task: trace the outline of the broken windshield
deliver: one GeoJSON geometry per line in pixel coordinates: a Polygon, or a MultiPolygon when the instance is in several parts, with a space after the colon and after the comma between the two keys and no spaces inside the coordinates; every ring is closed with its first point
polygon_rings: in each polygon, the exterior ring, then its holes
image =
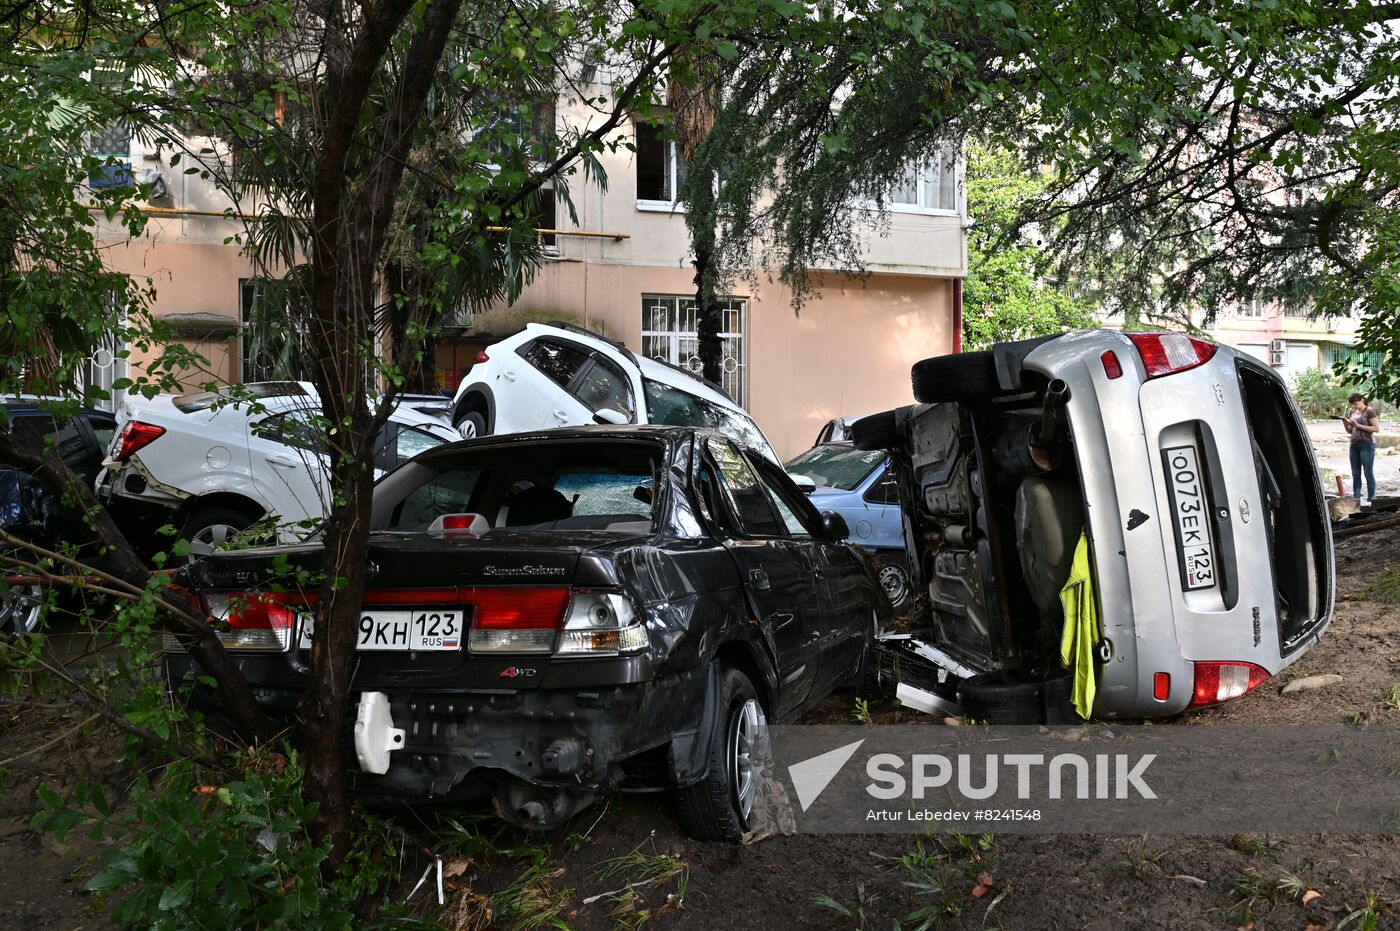
{"type": "Polygon", "coordinates": [[[885,460],[887,454],[882,450],[865,451],[856,449],[852,446],[835,444],[814,447],[789,461],[786,467],[789,472],[807,476],[819,485],[847,491],[855,489],[885,460]]]}

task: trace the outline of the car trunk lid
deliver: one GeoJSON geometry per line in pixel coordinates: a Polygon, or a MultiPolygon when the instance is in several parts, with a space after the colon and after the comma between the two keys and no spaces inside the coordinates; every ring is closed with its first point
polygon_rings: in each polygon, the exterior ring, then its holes
{"type": "MultiPolygon", "coordinates": [[[[368,557],[368,579],[357,629],[355,689],[389,688],[411,682],[415,688],[522,689],[546,685],[551,652],[472,652],[468,646],[473,623],[486,623],[498,630],[517,631],[528,642],[532,631],[557,631],[575,587],[606,588],[611,581],[600,560],[581,562],[586,552],[617,539],[616,534],[491,533],[487,538],[452,539],[419,534],[376,533],[371,538],[368,557]]],[[[298,616],[287,654],[290,663],[304,671],[310,663],[311,622],[324,548],[314,543],[221,553],[203,562],[192,574],[201,592],[276,592],[272,597],[290,604],[298,616]]]]}

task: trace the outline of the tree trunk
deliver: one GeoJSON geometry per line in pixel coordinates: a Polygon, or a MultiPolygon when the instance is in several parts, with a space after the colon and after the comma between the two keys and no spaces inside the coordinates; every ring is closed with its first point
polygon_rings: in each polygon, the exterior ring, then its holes
{"type": "Polygon", "coordinates": [[[306,765],[305,790],[319,805],[310,831],[318,841],[331,840],[330,866],[339,865],[348,847],[351,810],[346,772],[345,740],[349,726],[349,703],[358,617],[367,579],[368,532],[373,475],[366,461],[342,461],[333,470],[334,487],[345,492],[345,504],[335,512],[325,525],[326,576],[321,585],[312,650],[310,680],[313,686],[305,691],[301,713],[306,765]]]}
{"type": "Polygon", "coordinates": [[[350,811],[345,751],[358,616],[366,581],[372,474],[372,437],[387,413],[382,404],[372,417],[367,404],[365,380],[376,348],[372,313],[379,297],[376,276],[404,168],[429,88],[462,0],[431,0],[405,52],[404,72],[386,80],[387,112],[374,114],[377,136],[365,150],[376,154],[350,177],[351,152],[390,44],[413,5],[412,0],[384,0],[364,8],[363,25],[353,40],[332,28],[326,37],[331,105],[315,167],[311,221],[312,303],[311,335],[316,349],[314,380],[329,427],[328,444],[334,500],[323,531],[324,571],[314,630],[308,685],[301,704],[307,799],[319,805],[310,830],[315,843],[331,842],[323,873],[333,876],[349,849],[350,811]]]}
{"type": "MultiPolygon", "coordinates": [[[[711,222],[702,230],[695,231],[693,240],[697,314],[697,353],[702,365],[702,376],[716,384],[722,384],[723,343],[721,338],[722,314],[716,294],[717,269],[714,260],[715,238],[714,227],[711,222]]],[[[708,176],[702,184],[697,185],[691,198],[697,202],[690,207],[699,216],[712,216],[714,178],[708,176]]]]}

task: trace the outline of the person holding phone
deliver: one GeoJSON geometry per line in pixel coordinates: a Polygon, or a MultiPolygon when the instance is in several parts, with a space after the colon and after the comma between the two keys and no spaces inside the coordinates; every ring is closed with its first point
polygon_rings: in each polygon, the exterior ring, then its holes
{"type": "Polygon", "coordinates": [[[1365,396],[1359,393],[1352,393],[1349,398],[1351,409],[1347,415],[1341,418],[1345,429],[1350,435],[1350,462],[1353,481],[1353,497],[1359,500],[1362,507],[1367,507],[1374,503],[1376,489],[1374,473],[1375,435],[1379,430],[1379,420],[1377,412],[1367,404],[1365,396]],[[1366,481],[1367,495],[1364,500],[1361,493],[1363,469],[1366,481]]]}

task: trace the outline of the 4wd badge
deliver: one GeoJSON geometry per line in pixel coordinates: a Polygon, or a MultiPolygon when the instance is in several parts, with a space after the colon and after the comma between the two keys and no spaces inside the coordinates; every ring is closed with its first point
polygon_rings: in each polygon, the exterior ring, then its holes
{"type": "Polygon", "coordinates": [[[498,675],[503,678],[527,678],[536,676],[536,669],[517,666],[512,666],[504,669],[498,675]]]}

